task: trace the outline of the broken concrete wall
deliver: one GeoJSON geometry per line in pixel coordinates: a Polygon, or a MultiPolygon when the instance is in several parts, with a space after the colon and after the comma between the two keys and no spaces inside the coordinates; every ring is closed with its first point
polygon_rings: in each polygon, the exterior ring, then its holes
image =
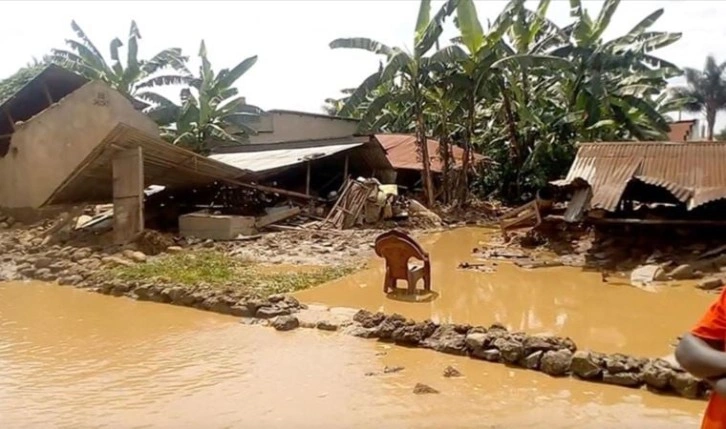
{"type": "Polygon", "coordinates": [[[109,133],[118,123],[125,123],[147,133],[158,135],[158,126],[143,113],[136,111],[129,100],[102,82],[96,81],[85,85],[26,122],[17,124],[7,155],[0,159],[0,206],[7,208],[36,208],[41,206],[53,192],[66,178],[109,133]]]}

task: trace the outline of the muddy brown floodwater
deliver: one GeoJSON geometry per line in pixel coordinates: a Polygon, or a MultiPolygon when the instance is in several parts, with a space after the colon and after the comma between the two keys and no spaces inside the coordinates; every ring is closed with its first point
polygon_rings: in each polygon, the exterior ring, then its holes
{"type": "MultiPolygon", "coordinates": [[[[554,379],[538,373],[416,349],[407,349],[333,333],[302,329],[282,334],[268,328],[241,325],[235,318],[179,307],[106,296],[66,287],[36,283],[0,283],[0,427],[5,428],[329,428],[611,428],[696,428],[704,403],[568,379],[554,379]],[[413,386],[421,381],[441,391],[438,395],[413,395],[413,386]],[[463,373],[462,378],[443,378],[442,371],[450,364],[463,373]],[[406,367],[402,372],[372,376],[364,375],[398,365],[406,367]]],[[[506,309],[529,307],[523,303],[506,309]]]]}
{"type": "Polygon", "coordinates": [[[660,287],[656,292],[648,292],[621,282],[604,283],[599,272],[573,267],[557,267],[526,270],[505,262],[498,262],[494,273],[457,270],[459,262],[473,262],[472,249],[481,246],[494,231],[485,229],[459,229],[426,237],[420,240],[432,258],[432,289],[438,294],[429,302],[410,302],[400,298],[387,297],[382,293],[384,266],[381,260],[373,260],[369,269],[313,289],[295,294],[303,302],[317,302],[333,306],[349,306],[400,314],[418,320],[431,319],[438,322],[457,323],[488,326],[497,321],[512,329],[532,333],[548,333],[571,337],[579,347],[608,353],[621,352],[648,357],[656,357],[670,354],[676,338],[693,325],[715,297],[690,285],[660,287]]]}

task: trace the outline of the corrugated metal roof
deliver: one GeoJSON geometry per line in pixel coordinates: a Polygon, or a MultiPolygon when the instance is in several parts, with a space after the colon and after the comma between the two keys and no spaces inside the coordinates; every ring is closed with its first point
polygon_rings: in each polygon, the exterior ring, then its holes
{"type": "Polygon", "coordinates": [[[261,151],[226,153],[221,153],[210,155],[210,158],[238,168],[248,170],[257,173],[298,164],[311,160],[327,157],[340,152],[362,146],[365,142],[364,141],[341,144],[311,147],[283,149],[273,149],[261,151]]]}
{"type": "Polygon", "coordinates": [[[680,201],[684,203],[689,210],[713,201],[726,198],[726,143],[618,142],[620,143],[592,143],[582,144],[566,178],[552,183],[559,186],[571,183],[579,179],[586,181],[594,189],[590,207],[602,209],[610,212],[615,211],[629,180],[636,180],[668,190],[680,201]]]}
{"type": "Polygon", "coordinates": [[[144,160],[144,176],[145,186],[155,185],[180,188],[208,184],[218,181],[233,183],[239,183],[237,179],[246,177],[250,173],[197,154],[166,142],[157,137],[145,133],[125,124],[118,124],[108,135],[79,165],[59,186],[43,205],[101,202],[111,201],[113,195],[112,158],[117,151],[141,146],[144,160]]]}
{"type": "MultiPolygon", "coordinates": [[[[399,134],[377,134],[373,136],[383,147],[389,160],[395,169],[408,169],[421,171],[423,167],[417,148],[416,139],[415,135],[399,134]]],[[[439,155],[439,141],[427,138],[427,144],[429,155],[431,172],[440,173],[443,171],[443,163],[439,155]]],[[[461,168],[464,150],[461,147],[453,145],[452,150],[455,162],[455,168],[461,168]]],[[[474,154],[475,163],[481,163],[487,158],[480,154],[474,154]]]]}

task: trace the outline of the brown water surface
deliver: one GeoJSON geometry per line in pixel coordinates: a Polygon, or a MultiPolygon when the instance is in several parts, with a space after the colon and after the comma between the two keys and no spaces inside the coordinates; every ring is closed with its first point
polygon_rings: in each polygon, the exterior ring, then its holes
{"type": "Polygon", "coordinates": [[[383,260],[373,260],[369,269],[313,289],[300,292],[296,295],[302,302],[317,302],[333,306],[350,306],[388,313],[399,313],[416,320],[431,319],[438,322],[466,323],[487,326],[495,322],[503,323],[511,329],[534,333],[550,333],[572,337],[580,347],[605,352],[623,352],[650,357],[670,354],[676,338],[691,327],[715,297],[690,286],[666,286],[658,288],[654,294],[620,282],[603,282],[599,272],[573,267],[556,267],[525,270],[506,262],[498,263],[493,273],[458,270],[459,262],[473,262],[472,249],[478,247],[492,235],[492,230],[467,228],[427,236],[420,242],[430,252],[432,267],[432,289],[437,293],[430,302],[412,302],[384,295],[382,291],[384,270],[383,260]]]}
{"type": "Polygon", "coordinates": [[[555,379],[536,373],[422,350],[393,347],[372,341],[306,329],[280,334],[269,328],[243,326],[234,318],[190,309],[106,296],[64,287],[34,283],[0,284],[0,428],[356,428],[658,428],[695,428],[704,403],[566,379],[555,379]],[[439,395],[414,396],[411,388],[420,381],[442,391],[439,395]],[[463,378],[446,379],[441,372],[449,364],[463,372],[463,378]],[[381,372],[385,366],[405,366],[402,372],[366,377],[367,372],[381,372]]]}

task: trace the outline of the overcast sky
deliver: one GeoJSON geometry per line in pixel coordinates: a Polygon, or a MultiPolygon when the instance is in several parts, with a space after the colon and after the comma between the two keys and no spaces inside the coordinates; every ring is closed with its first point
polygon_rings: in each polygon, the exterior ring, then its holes
{"type": "MultiPolygon", "coordinates": [[[[418,5],[418,0],[383,0],[295,1],[268,0],[264,1],[215,2],[211,1],[47,2],[32,1],[4,2],[0,5],[4,19],[0,31],[3,59],[0,63],[0,77],[8,76],[35,57],[40,58],[52,48],[64,47],[64,39],[74,36],[69,24],[74,18],[106,56],[109,43],[116,36],[126,41],[131,18],[136,20],[143,38],[140,44],[140,58],[147,58],[166,47],[181,47],[187,55],[195,56],[201,39],[205,39],[210,59],[216,69],[233,66],[248,56],[259,55],[258,63],[237,83],[248,102],[266,109],[285,109],[320,112],[325,97],[338,97],[340,88],[356,86],[377,67],[378,58],[369,52],[329,49],[328,42],[339,37],[369,37],[390,45],[410,47],[418,5]]],[[[718,60],[726,61],[726,27],[723,20],[726,15],[726,2],[693,0],[665,1],[623,0],[605,38],[623,34],[649,13],[661,7],[666,11],[656,25],[656,29],[684,33],[681,41],[657,53],[662,57],[680,66],[701,68],[707,54],[714,54],[718,60]]],[[[553,0],[549,15],[558,25],[569,22],[569,1],[553,0]]],[[[497,15],[506,3],[499,1],[476,1],[482,22],[497,15]]],[[[584,2],[592,16],[600,10],[602,0],[584,2]]],[[[722,113],[717,130],[726,125],[726,113],[722,113]]],[[[448,27],[446,35],[454,35],[456,31],[448,27]]],[[[527,6],[534,8],[537,2],[529,1],[527,6]]],[[[441,2],[434,2],[437,9],[441,2]]]]}

